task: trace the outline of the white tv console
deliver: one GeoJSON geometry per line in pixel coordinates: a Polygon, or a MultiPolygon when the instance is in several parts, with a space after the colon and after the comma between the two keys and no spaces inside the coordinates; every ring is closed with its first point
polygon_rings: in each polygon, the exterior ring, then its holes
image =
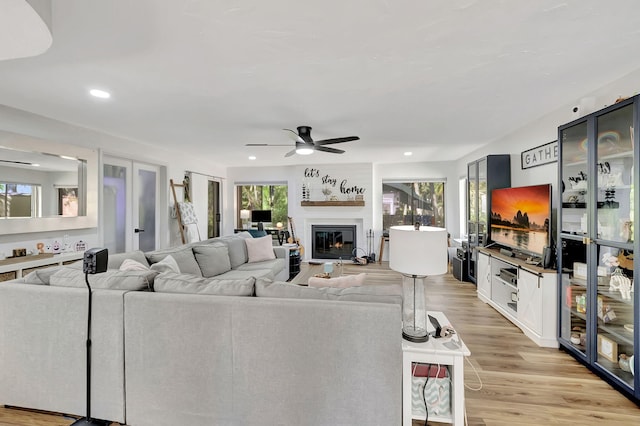
{"type": "Polygon", "coordinates": [[[478,248],[477,273],[477,292],[478,298],[491,306],[523,331],[523,333],[540,346],[558,348],[557,331],[557,271],[547,269],[534,265],[528,264],[523,260],[501,254],[498,249],[478,248]],[[501,274],[502,269],[510,269],[514,274],[512,279],[505,273],[501,274]]]}

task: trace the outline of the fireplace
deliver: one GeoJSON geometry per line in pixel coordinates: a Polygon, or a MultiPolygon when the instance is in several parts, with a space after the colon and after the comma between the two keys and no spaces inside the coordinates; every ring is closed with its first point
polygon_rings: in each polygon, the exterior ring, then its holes
{"type": "Polygon", "coordinates": [[[351,259],[354,250],[357,246],[356,235],[356,225],[312,225],[311,229],[312,243],[312,259],[351,259]]]}

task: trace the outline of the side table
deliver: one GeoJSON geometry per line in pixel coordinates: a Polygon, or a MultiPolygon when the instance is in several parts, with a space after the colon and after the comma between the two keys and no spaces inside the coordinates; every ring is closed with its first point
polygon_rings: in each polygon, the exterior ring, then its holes
{"type": "MultiPolygon", "coordinates": [[[[405,340],[402,341],[403,361],[403,426],[411,426],[413,418],[424,420],[424,416],[414,416],[412,412],[412,363],[430,364],[448,366],[451,382],[450,398],[451,402],[451,416],[445,416],[429,415],[429,421],[448,423],[455,425],[464,425],[465,410],[464,367],[464,357],[471,353],[457,333],[451,337],[437,338],[431,336],[427,342],[421,343],[416,343],[405,340]]],[[[445,315],[441,312],[428,311],[428,313],[437,319],[441,325],[451,325],[445,315]]],[[[433,331],[433,327],[428,323],[429,331],[433,331]]]]}

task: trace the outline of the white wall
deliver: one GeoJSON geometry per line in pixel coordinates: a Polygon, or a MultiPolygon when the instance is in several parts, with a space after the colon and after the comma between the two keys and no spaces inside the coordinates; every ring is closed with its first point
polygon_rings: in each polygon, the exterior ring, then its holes
{"type": "MultiPolygon", "coordinates": [[[[224,177],[227,168],[216,163],[201,153],[192,153],[180,152],[178,140],[175,149],[170,150],[152,145],[118,137],[81,127],[0,105],[0,129],[12,132],[80,147],[101,149],[101,156],[106,154],[149,164],[154,164],[162,166],[160,187],[161,191],[160,198],[162,203],[160,225],[163,232],[160,236],[161,246],[169,245],[169,230],[168,207],[172,202],[168,182],[170,177],[181,183],[186,170],[224,177]]],[[[0,235],[0,253],[10,254],[12,249],[24,247],[33,251],[37,242],[51,244],[55,241],[61,242],[66,234],[72,243],[82,240],[90,247],[102,245],[102,237],[97,228],[72,231],[4,235],[0,235]]],[[[206,186],[203,193],[194,193],[194,198],[207,200],[206,186]]]]}

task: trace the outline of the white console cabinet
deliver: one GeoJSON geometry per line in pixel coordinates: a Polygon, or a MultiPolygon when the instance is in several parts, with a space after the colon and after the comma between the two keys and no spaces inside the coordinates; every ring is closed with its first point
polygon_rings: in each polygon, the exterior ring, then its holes
{"type": "Polygon", "coordinates": [[[557,272],[553,270],[546,270],[540,267],[528,264],[523,260],[503,255],[498,250],[480,248],[478,255],[478,269],[477,292],[479,298],[490,305],[517,326],[532,340],[539,346],[558,348],[557,331],[557,272]]]}

